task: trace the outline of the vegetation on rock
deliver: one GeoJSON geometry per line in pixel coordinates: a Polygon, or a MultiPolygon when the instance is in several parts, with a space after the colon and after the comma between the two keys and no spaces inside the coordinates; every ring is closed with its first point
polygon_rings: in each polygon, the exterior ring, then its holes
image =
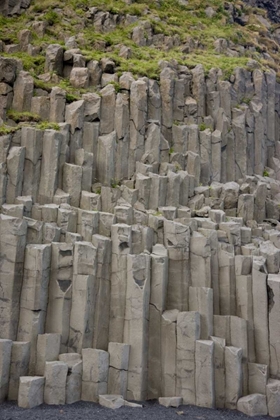
{"type": "MultiPolygon", "coordinates": [[[[220,68],[223,72],[223,78],[228,79],[236,67],[248,67],[250,58],[255,60],[261,68],[273,68],[278,71],[279,58],[278,54],[279,47],[274,36],[277,26],[271,24],[263,18],[265,11],[247,5],[240,1],[226,2],[222,0],[191,0],[184,2],[173,0],[162,1],[158,0],[138,1],[128,4],[121,0],[106,0],[101,3],[96,0],[71,0],[66,4],[60,0],[45,0],[41,2],[32,2],[30,7],[22,16],[12,17],[0,17],[0,38],[6,45],[18,43],[17,35],[20,30],[28,28],[32,33],[32,45],[39,47],[35,54],[21,51],[6,54],[21,59],[25,70],[29,71],[35,78],[35,84],[47,90],[58,83],[39,80],[38,76],[44,73],[45,50],[48,45],[54,43],[64,45],[68,37],[75,36],[78,47],[86,60],[100,60],[103,56],[113,59],[117,65],[116,70],[119,75],[125,71],[130,71],[135,75],[158,79],[160,71],[159,62],[176,60],[180,64],[193,68],[198,64],[202,64],[207,72],[213,67],[220,68]],[[132,36],[133,30],[140,25],[144,27],[151,25],[154,34],[159,34],[165,38],[163,44],[155,45],[137,45],[132,36]],[[92,7],[116,17],[116,25],[100,31],[91,17],[92,7]],[[37,21],[46,24],[46,32],[40,36],[35,29],[37,21]],[[131,52],[130,57],[120,57],[121,46],[127,46],[131,52]],[[229,48],[219,49],[216,42],[221,39],[228,43],[229,48]],[[129,15],[127,22],[118,24],[118,19],[129,15]],[[168,45],[169,37],[175,37],[177,41],[168,45]]],[[[78,92],[65,83],[63,87],[68,93],[68,102],[76,99],[78,92]]],[[[145,31],[145,37],[150,36],[145,31]]]]}

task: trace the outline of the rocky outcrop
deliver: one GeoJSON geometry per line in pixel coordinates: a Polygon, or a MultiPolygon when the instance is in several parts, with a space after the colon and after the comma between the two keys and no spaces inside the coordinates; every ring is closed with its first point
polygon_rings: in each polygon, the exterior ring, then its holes
{"type": "MultiPolygon", "coordinates": [[[[280,307],[280,85],[274,70],[261,70],[256,61],[250,60],[246,69],[238,67],[226,81],[221,69],[213,68],[206,74],[202,65],[190,68],[175,61],[161,61],[159,80],[135,77],[129,72],[119,74],[115,61],[107,57],[90,61],[71,39],[66,49],[59,44],[51,44],[46,49],[44,81],[66,77],[75,89],[83,89],[80,97],[72,96],[60,87],[37,87],[32,75],[23,70],[20,61],[6,57],[0,57],[0,117],[3,121],[0,143],[0,401],[17,400],[20,407],[29,408],[42,404],[69,404],[80,400],[98,402],[105,407],[140,406],[125,400],[158,399],[164,406],[177,406],[181,403],[204,407],[237,409],[249,415],[280,416],[280,348],[278,331],[280,307]],[[33,113],[43,124],[32,123],[16,124],[11,108],[17,115],[28,116],[33,113]]],[[[160,41],[150,24],[142,23],[133,29],[134,42],[148,46],[160,41]]],[[[94,7],[88,17],[100,31],[108,31],[120,21],[110,13],[102,14],[94,7]]],[[[31,32],[25,29],[19,33],[19,45],[32,52],[31,32]]],[[[231,44],[219,39],[215,44],[218,53],[234,54],[231,44]]],[[[168,46],[177,42],[175,36],[160,42],[168,46]]]]}
{"type": "Polygon", "coordinates": [[[31,2],[31,0],[2,0],[0,6],[0,12],[4,15],[12,16],[13,15],[17,15],[23,13],[29,6],[31,2]]]}
{"type": "Polygon", "coordinates": [[[278,0],[244,0],[244,1],[252,6],[261,8],[266,9],[268,13],[268,17],[274,22],[279,23],[280,21],[280,1],[278,0]]]}
{"type": "MultiPolygon", "coordinates": [[[[221,80],[217,69],[212,69],[206,77],[201,65],[191,70],[176,63],[164,63],[159,82],[145,78],[136,79],[128,72],[120,76],[118,93],[114,84],[108,84],[97,93],[85,93],[80,100],[67,103],[65,91],[57,87],[42,96],[34,96],[33,77],[19,69],[17,61],[1,58],[1,91],[19,111],[28,111],[42,100],[48,100],[49,106],[44,109],[45,117],[56,123],[55,129],[41,129],[35,125],[19,127],[16,132],[0,136],[1,181],[0,248],[1,257],[0,344],[0,400],[17,399],[20,407],[32,407],[41,403],[62,404],[81,400],[98,402],[114,409],[126,404],[125,399],[140,400],[159,398],[162,404],[173,405],[180,401],[205,407],[236,408],[246,413],[279,415],[280,387],[278,324],[279,312],[280,223],[279,86],[274,71],[236,69],[229,82],[221,80]]],[[[48,48],[46,64],[62,68],[63,58],[58,48],[48,48]]],[[[9,123],[9,117],[3,107],[1,117],[9,123]]],[[[99,69],[113,68],[104,60],[99,69]]]]}

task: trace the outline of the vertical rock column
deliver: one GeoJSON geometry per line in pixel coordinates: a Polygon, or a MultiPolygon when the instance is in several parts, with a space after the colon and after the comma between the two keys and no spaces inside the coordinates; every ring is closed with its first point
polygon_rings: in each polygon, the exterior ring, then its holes
{"type": "Polygon", "coordinates": [[[204,340],[197,340],[195,350],[195,383],[196,401],[196,405],[202,407],[215,408],[215,396],[214,373],[214,344],[212,341],[204,340]]]}
{"type": "Polygon", "coordinates": [[[268,312],[267,283],[267,278],[265,262],[265,257],[253,257],[252,280],[253,308],[254,329],[254,333],[256,356],[256,362],[259,363],[269,365],[270,361],[269,335],[268,312]]]}
{"type": "Polygon", "coordinates": [[[167,298],[166,309],[176,309],[183,311],[188,309],[188,298],[189,280],[190,276],[189,271],[189,250],[190,234],[189,227],[172,221],[164,220],[164,244],[168,251],[169,264],[168,267],[168,277],[167,298]]]}
{"type": "Polygon", "coordinates": [[[221,180],[222,174],[222,134],[219,130],[215,130],[212,134],[211,139],[211,158],[212,176],[212,180],[218,182],[222,181],[221,180]]]}
{"type": "Polygon", "coordinates": [[[68,345],[70,316],[71,308],[72,288],[73,266],[73,245],[64,243],[52,243],[52,257],[51,272],[49,288],[49,298],[46,322],[46,333],[61,333],[61,352],[67,352],[68,345]]]}
{"type": "Polygon", "coordinates": [[[134,400],[144,400],[147,398],[148,378],[148,345],[149,323],[150,276],[150,257],[144,253],[136,255],[128,255],[127,260],[127,280],[126,303],[124,330],[124,342],[131,345],[130,352],[128,372],[128,379],[127,398],[134,400]]]}
{"type": "Polygon", "coordinates": [[[127,179],[128,175],[128,168],[129,146],[130,131],[129,110],[129,97],[127,93],[118,93],[116,98],[115,121],[115,128],[117,139],[116,151],[115,166],[115,176],[116,180],[127,179]]]}
{"type": "Polygon", "coordinates": [[[236,409],[238,399],[242,396],[242,349],[234,347],[225,347],[225,356],[226,378],[226,392],[225,407],[229,409],[236,409]]]}
{"type": "Polygon", "coordinates": [[[30,347],[30,342],[13,342],[11,355],[10,374],[9,386],[8,397],[9,400],[18,400],[19,382],[21,376],[27,376],[29,369],[30,347]]]}
{"type": "Polygon", "coordinates": [[[35,373],[37,336],[44,333],[45,324],[48,300],[48,293],[50,273],[51,263],[51,244],[41,245],[29,244],[25,250],[25,255],[24,274],[21,295],[19,325],[17,339],[23,341],[30,341],[30,353],[29,374],[32,375],[35,373]]]}
{"type": "Polygon", "coordinates": [[[0,215],[0,242],[1,264],[0,272],[1,284],[0,294],[1,338],[16,340],[18,324],[20,301],[20,296],[22,284],[23,274],[24,253],[26,241],[27,227],[27,221],[3,215],[0,215]]]}
{"type": "Polygon", "coordinates": [[[100,118],[100,135],[106,135],[114,131],[115,118],[116,96],[115,87],[111,84],[107,84],[100,92],[101,99],[100,118]]]}
{"type": "Polygon", "coordinates": [[[189,311],[198,311],[201,317],[200,320],[200,328],[201,332],[200,336],[202,340],[207,340],[213,333],[213,289],[204,287],[189,287],[189,311]]]}
{"type": "Polygon", "coordinates": [[[70,163],[75,163],[75,156],[76,150],[81,149],[82,145],[82,132],[84,120],[85,102],[84,100],[78,100],[80,101],[75,101],[70,104],[66,106],[65,120],[70,126],[70,148],[69,152],[70,156],[70,163]]]}
{"type": "Polygon", "coordinates": [[[29,195],[33,197],[35,203],[37,199],[39,185],[40,181],[41,167],[42,154],[43,144],[43,131],[36,129],[32,127],[22,127],[22,133],[21,144],[25,149],[24,173],[23,182],[22,195],[25,196],[29,195]]]}
{"type": "Polygon", "coordinates": [[[177,358],[176,381],[176,395],[183,397],[183,404],[188,404],[195,405],[196,401],[195,388],[195,352],[196,340],[199,340],[200,336],[200,316],[198,312],[179,312],[177,320],[177,358]]]}
{"type": "Polygon", "coordinates": [[[136,162],[141,160],[141,158],[144,153],[144,143],[145,127],[147,116],[147,84],[145,80],[139,80],[132,82],[131,86],[130,95],[130,142],[129,157],[128,176],[129,178],[134,174],[136,162]]]}
{"type": "Polygon", "coordinates": [[[263,171],[266,164],[267,151],[266,142],[266,123],[265,119],[266,115],[266,100],[265,96],[266,86],[265,79],[262,71],[258,69],[253,71],[253,80],[255,87],[255,98],[250,103],[250,107],[255,119],[255,129],[254,133],[255,141],[255,162],[254,173],[258,175],[263,175],[263,171]]]}
{"type": "Polygon", "coordinates": [[[159,85],[157,81],[150,79],[149,78],[148,85],[148,112],[147,116],[148,120],[154,120],[161,121],[161,97],[159,85]]]}
{"type": "Polygon", "coordinates": [[[225,349],[226,341],[224,338],[216,337],[211,337],[211,339],[214,343],[214,371],[215,371],[214,375],[215,393],[215,408],[225,408],[225,349]]]}
{"type": "Polygon", "coordinates": [[[265,76],[267,88],[267,118],[266,116],[267,124],[267,137],[266,141],[267,149],[267,161],[269,166],[271,166],[271,161],[275,154],[275,117],[276,95],[276,74],[274,70],[270,69],[269,71],[265,72],[265,76]]]}
{"type": "Polygon", "coordinates": [[[65,163],[63,167],[63,191],[69,194],[70,200],[70,205],[75,207],[79,207],[80,203],[80,198],[82,186],[82,182],[83,170],[81,166],[65,163]]]}
{"type": "Polygon", "coordinates": [[[56,86],[52,88],[50,96],[50,122],[58,122],[56,123],[64,122],[65,116],[66,93],[64,90],[56,86]]]}
{"type": "Polygon", "coordinates": [[[129,360],[130,346],[126,344],[118,343],[109,343],[108,351],[110,356],[109,365],[108,388],[108,394],[122,395],[125,399],[126,397],[127,388],[128,372],[129,360]]]}
{"type": "Polygon", "coordinates": [[[193,232],[193,233],[190,239],[190,256],[191,278],[191,282],[192,286],[197,287],[204,287],[211,288],[211,254],[210,239],[197,232],[193,232]]]}
{"type": "Polygon", "coordinates": [[[22,190],[23,176],[25,157],[25,147],[12,147],[9,152],[6,163],[7,163],[7,171],[8,175],[7,182],[7,187],[6,196],[7,204],[14,204],[16,197],[22,195],[22,190]]]}
{"type": "Polygon", "coordinates": [[[192,71],[193,78],[192,81],[192,87],[193,95],[198,105],[197,113],[198,119],[198,123],[202,123],[202,119],[205,115],[206,111],[206,87],[204,71],[203,66],[199,64],[192,71]]]}
{"type": "Polygon", "coordinates": [[[97,177],[101,184],[105,186],[111,186],[111,183],[116,181],[115,178],[115,157],[117,142],[116,132],[114,131],[109,134],[98,137],[98,144],[97,167],[97,177]]]}
{"type": "Polygon", "coordinates": [[[220,307],[219,284],[219,272],[218,249],[218,239],[217,230],[205,229],[200,228],[198,232],[202,234],[209,239],[210,250],[211,254],[211,262],[210,260],[211,268],[211,287],[213,290],[213,313],[217,315],[220,313],[220,307]]]}
{"type": "Polygon", "coordinates": [[[242,348],[242,395],[248,395],[248,322],[244,319],[240,318],[236,316],[230,316],[230,337],[231,335],[230,341],[231,345],[237,348],[242,348]]]}
{"type": "Polygon", "coordinates": [[[83,367],[82,384],[82,393],[81,398],[83,401],[87,401],[98,402],[99,395],[107,394],[108,373],[109,365],[109,353],[102,350],[88,348],[82,350],[83,367]]]}
{"type": "Polygon", "coordinates": [[[280,276],[271,274],[268,277],[268,291],[270,299],[269,304],[269,334],[270,356],[270,373],[271,377],[275,378],[280,379],[280,368],[279,364],[280,360],[280,338],[278,333],[279,329],[280,315],[280,276]]]}
{"type": "Polygon", "coordinates": [[[83,131],[83,147],[85,151],[93,155],[92,177],[92,179],[93,183],[94,183],[96,179],[97,159],[98,139],[99,133],[99,127],[100,123],[98,121],[94,122],[84,122],[83,131]]]}
{"type": "Polygon", "coordinates": [[[235,180],[242,178],[247,175],[247,168],[248,164],[247,159],[248,159],[247,152],[247,135],[245,123],[245,115],[244,111],[234,108],[233,113],[232,127],[235,138],[235,176],[235,180]]]}
{"type": "Polygon", "coordinates": [[[12,107],[15,111],[20,112],[27,111],[28,113],[31,109],[31,105],[33,94],[34,84],[34,80],[32,76],[28,72],[24,71],[20,71],[14,84],[14,95],[13,100],[12,107]]]}
{"type": "Polygon", "coordinates": [[[44,132],[43,143],[41,173],[38,196],[38,200],[40,204],[52,203],[53,197],[57,188],[58,182],[58,176],[59,160],[62,137],[61,133],[53,130],[47,130],[44,132]]]}
{"type": "Polygon", "coordinates": [[[0,403],[3,403],[6,399],[8,395],[9,387],[9,379],[10,367],[11,357],[12,341],[7,339],[0,339],[0,403]]]}
{"type": "Polygon", "coordinates": [[[176,376],[177,344],[177,336],[176,332],[177,328],[177,319],[179,311],[175,309],[163,312],[161,322],[161,356],[160,360],[161,370],[161,396],[166,397],[172,397],[176,396],[176,376]]]}
{"type": "Polygon", "coordinates": [[[65,404],[66,398],[66,382],[68,370],[67,364],[59,361],[52,362],[46,362],[45,373],[44,401],[46,404],[57,405],[65,404]]]}
{"type": "Polygon", "coordinates": [[[66,383],[66,404],[71,404],[77,402],[81,400],[82,382],[82,364],[81,355],[76,353],[67,353],[59,355],[59,360],[67,364],[68,368],[67,378],[66,383]]]}
{"type": "Polygon", "coordinates": [[[161,359],[161,342],[162,338],[161,331],[162,314],[165,308],[168,278],[168,257],[166,248],[161,245],[154,245],[151,257],[151,287],[149,313],[149,343],[148,366],[148,399],[154,399],[160,397],[161,395],[162,374],[161,359]]]}
{"type": "Polygon", "coordinates": [[[36,375],[40,376],[44,376],[45,372],[45,366],[47,362],[57,361],[59,354],[60,350],[61,338],[60,334],[52,333],[54,334],[39,334],[38,337],[37,342],[36,365],[36,375]]]}
{"type": "Polygon", "coordinates": [[[200,141],[200,153],[201,163],[200,182],[203,185],[207,185],[209,184],[211,179],[212,179],[212,168],[211,164],[212,160],[212,141],[211,139],[212,137],[210,129],[206,129],[205,131],[200,131],[199,135],[200,141]]]}
{"type": "Polygon", "coordinates": [[[110,280],[111,274],[112,244],[111,239],[97,234],[92,236],[92,242],[97,250],[97,260],[96,283],[96,292],[94,320],[93,348],[105,350],[108,348],[109,338],[110,305],[111,284],[110,280]]]}
{"type": "Polygon", "coordinates": [[[131,246],[131,226],[123,224],[112,225],[111,231],[112,245],[112,255],[111,278],[110,316],[109,341],[112,342],[123,342],[123,335],[125,314],[127,279],[127,256],[130,252],[131,246]]]}
{"type": "Polygon", "coordinates": [[[220,288],[219,292],[220,298],[220,315],[235,315],[236,311],[236,305],[235,268],[235,263],[234,254],[228,252],[221,248],[220,248],[218,253],[219,263],[219,284],[220,288]]]}
{"type": "Polygon", "coordinates": [[[236,278],[236,315],[248,321],[248,358],[249,362],[255,362],[255,350],[254,331],[253,308],[252,280],[252,275],[250,274],[252,269],[252,257],[240,256],[235,256],[236,278]]]}
{"type": "Polygon", "coordinates": [[[68,352],[74,352],[81,353],[83,348],[91,348],[93,339],[95,302],[96,290],[96,276],[97,260],[96,256],[97,250],[90,242],[75,242],[74,247],[73,274],[72,297],[72,302],[70,320],[70,328],[69,335],[68,352]]]}
{"type": "Polygon", "coordinates": [[[162,131],[163,136],[168,140],[169,144],[171,144],[172,138],[173,111],[173,107],[175,86],[175,80],[176,74],[171,68],[167,67],[162,70],[160,77],[160,90],[162,101],[162,113],[161,117],[162,131]]]}

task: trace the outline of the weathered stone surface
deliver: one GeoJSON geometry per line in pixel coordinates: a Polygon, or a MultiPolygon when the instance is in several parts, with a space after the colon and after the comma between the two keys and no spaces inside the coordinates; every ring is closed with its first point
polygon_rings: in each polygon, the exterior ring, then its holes
{"type": "Polygon", "coordinates": [[[112,236],[112,262],[111,285],[110,310],[110,318],[109,339],[113,342],[123,342],[123,337],[125,314],[126,291],[127,283],[127,256],[130,252],[131,246],[131,227],[124,224],[112,225],[111,231],[112,236]]]}
{"type": "Polygon", "coordinates": [[[77,353],[68,353],[59,355],[59,360],[67,364],[68,368],[67,378],[66,383],[66,404],[71,404],[75,402],[80,401],[81,397],[82,381],[82,364],[81,355],[77,353]]]}
{"type": "Polygon", "coordinates": [[[266,387],[268,380],[269,373],[268,370],[268,366],[254,363],[248,363],[248,382],[249,394],[253,394],[257,393],[266,395],[266,387]]]}
{"type": "Polygon", "coordinates": [[[158,401],[159,401],[159,404],[165,406],[166,408],[171,407],[178,407],[182,404],[182,400],[183,401],[181,397],[160,397],[158,401]]]}
{"type": "Polygon", "coordinates": [[[17,400],[18,398],[19,387],[20,381],[20,377],[27,375],[29,370],[30,348],[30,342],[13,342],[11,354],[10,375],[9,383],[8,400],[17,400]]]}
{"type": "Polygon", "coordinates": [[[65,404],[66,396],[66,381],[68,369],[67,364],[59,361],[53,362],[46,362],[45,369],[45,377],[44,400],[46,404],[56,405],[65,404]]]}
{"type": "Polygon", "coordinates": [[[148,356],[148,327],[149,309],[150,287],[150,257],[144,253],[137,255],[128,255],[127,260],[127,278],[126,305],[124,325],[124,332],[123,339],[126,344],[131,344],[128,370],[128,377],[127,396],[129,399],[142,400],[146,398],[147,392],[148,356]]]}
{"type": "Polygon", "coordinates": [[[1,57],[0,62],[0,69],[1,67],[0,75],[0,82],[11,84],[15,81],[16,77],[17,69],[18,62],[14,59],[5,57],[1,57]]]}
{"type": "Polygon", "coordinates": [[[38,200],[40,204],[44,204],[51,203],[54,195],[57,188],[57,181],[58,183],[57,175],[62,137],[60,133],[53,130],[46,130],[44,134],[43,141],[42,160],[41,171],[41,175],[38,194],[38,200]]]}
{"type": "Polygon", "coordinates": [[[214,343],[214,361],[213,359],[214,367],[214,376],[215,398],[215,406],[218,408],[224,408],[225,404],[225,349],[226,341],[224,338],[214,337],[212,335],[211,339],[214,343]]]}
{"type": "Polygon", "coordinates": [[[47,362],[57,361],[59,356],[60,348],[60,344],[61,338],[59,334],[38,334],[37,344],[36,365],[36,375],[41,376],[45,376],[45,367],[47,362]]]}
{"type": "Polygon", "coordinates": [[[29,111],[31,110],[31,103],[33,94],[33,90],[34,86],[33,77],[29,73],[24,71],[20,71],[15,82],[14,87],[14,95],[12,107],[18,112],[29,111]]]}
{"type": "Polygon", "coordinates": [[[80,201],[80,197],[82,186],[82,168],[81,166],[64,163],[63,178],[63,190],[70,195],[70,204],[76,207],[79,207],[80,201]]]}
{"type": "Polygon", "coordinates": [[[91,349],[83,349],[82,352],[83,365],[82,386],[82,390],[81,399],[84,401],[89,401],[98,402],[99,395],[103,395],[107,394],[108,369],[109,367],[109,354],[103,350],[91,349]]]}
{"type": "Polygon", "coordinates": [[[111,184],[115,182],[115,165],[116,143],[117,139],[115,130],[109,134],[98,137],[98,156],[97,175],[102,184],[106,186],[111,186],[111,184]]]}
{"type": "Polygon", "coordinates": [[[11,359],[12,341],[7,339],[0,339],[0,401],[1,403],[5,401],[8,395],[9,387],[9,383],[10,367],[11,359]]]}
{"type": "Polygon", "coordinates": [[[280,382],[279,380],[269,379],[268,383],[266,387],[266,394],[267,400],[268,412],[269,416],[274,417],[278,417],[280,414],[280,382]]]}
{"type": "MultiPolygon", "coordinates": [[[[25,220],[15,218],[3,215],[0,215],[0,238],[1,266],[0,270],[1,280],[0,306],[1,314],[1,338],[16,340],[19,319],[20,297],[23,275],[24,255],[24,251],[26,243],[27,223],[25,220]]],[[[29,340],[21,340],[25,341],[29,340]]]]}
{"type": "Polygon", "coordinates": [[[182,396],[184,404],[195,404],[195,350],[196,342],[200,337],[200,316],[198,312],[179,312],[177,320],[177,349],[176,394],[182,396]]]}
{"type": "Polygon", "coordinates": [[[33,376],[35,377],[21,376],[19,386],[18,403],[19,407],[26,408],[32,408],[43,404],[44,400],[44,393],[45,377],[39,377],[33,376]]]}
{"type": "MultiPolygon", "coordinates": [[[[54,129],[40,130],[34,123],[19,125],[16,131],[0,137],[0,255],[0,337],[14,342],[13,346],[22,350],[12,356],[9,389],[2,369],[4,397],[16,398],[19,375],[45,375],[45,363],[65,363],[68,376],[57,397],[69,404],[79,400],[98,401],[99,395],[112,394],[133,399],[181,398],[184,404],[236,408],[238,399],[242,410],[252,414],[263,398],[252,395],[270,393],[270,411],[277,414],[279,341],[277,333],[279,313],[278,283],[280,260],[279,211],[280,194],[279,87],[274,72],[237,68],[229,81],[223,81],[220,69],[211,69],[206,76],[201,65],[191,70],[175,62],[160,61],[160,83],[145,77],[136,79],[130,72],[119,77],[115,62],[109,58],[87,62],[79,49],[83,41],[79,36],[66,40],[66,51],[58,44],[46,46],[46,74],[39,77],[46,85],[46,89],[34,87],[33,77],[23,71],[19,60],[0,58],[0,122],[15,125],[7,112],[10,108],[39,114],[42,119],[54,123],[54,129]],[[97,86],[101,93],[88,92],[72,102],[69,92],[57,87],[50,89],[48,83],[57,84],[60,76],[68,77],[77,89],[97,86]],[[87,378],[91,367],[96,373],[87,378]]],[[[150,22],[145,21],[133,29],[133,38],[138,44],[167,49],[180,47],[179,37],[155,34],[150,22]]],[[[120,16],[90,8],[86,14],[96,29],[106,33],[124,22],[129,25],[137,21],[135,16],[120,16]]],[[[0,50],[12,52],[21,49],[34,57],[41,51],[31,43],[31,29],[24,29],[18,34],[19,44],[4,46],[0,41],[0,50]]],[[[245,54],[242,48],[237,52],[225,39],[215,41],[215,50],[234,56],[245,54]]],[[[25,406],[29,407],[33,389],[32,378],[26,382],[25,406]]],[[[44,35],[46,24],[38,21],[31,26],[40,38],[44,35]]],[[[49,367],[48,394],[53,386],[55,367],[49,367]]],[[[183,51],[191,51],[200,45],[190,39],[183,51]]],[[[126,47],[119,45],[122,60],[132,52],[126,47]]],[[[105,42],[96,41],[95,48],[106,49],[105,42]]],[[[257,65],[251,60],[248,64],[252,68],[257,65]]],[[[270,37],[277,39],[277,29],[270,37]]],[[[214,11],[207,8],[209,17],[214,11]]]]}
{"type": "Polygon", "coordinates": [[[242,394],[242,349],[234,347],[225,347],[225,375],[226,379],[225,386],[226,391],[225,396],[225,408],[235,409],[237,407],[237,403],[242,394]]]}
{"type": "Polygon", "coordinates": [[[95,297],[97,292],[96,287],[96,249],[90,242],[75,242],[74,248],[73,271],[72,300],[70,319],[70,325],[68,351],[81,353],[82,348],[90,348],[92,344],[94,331],[94,315],[95,297]]]}
{"type": "Polygon", "coordinates": [[[213,290],[209,288],[203,287],[189,287],[189,311],[196,311],[200,313],[200,339],[207,340],[213,333],[213,290]]]}
{"type": "Polygon", "coordinates": [[[16,197],[22,195],[22,189],[23,175],[25,156],[25,148],[21,147],[12,147],[8,155],[7,160],[7,168],[8,176],[7,191],[6,195],[7,203],[14,204],[16,197]]]}
{"type": "Polygon", "coordinates": [[[196,401],[196,405],[202,407],[214,408],[215,406],[214,368],[213,358],[214,354],[214,344],[212,341],[204,340],[197,340],[195,350],[195,385],[196,401]]]}
{"type": "Polygon", "coordinates": [[[161,322],[161,337],[162,335],[161,344],[161,375],[162,379],[161,390],[163,397],[176,396],[176,371],[177,349],[177,336],[176,332],[177,326],[177,318],[179,311],[177,310],[171,310],[163,312],[161,322]]]}
{"type": "Polygon", "coordinates": [[[151,255],[151,288],[150,297],[149,320],[149,343],[148,366],[148,397],[153,398],[158,397],[161,393],[162,372],[161,365],[161,356],[162,324],[162,314],[165,308],[166,300],[168,276],[168,258],[167,251],[164,246],[160,245],[153,246],[153,251],[151,255]]]}
{"type": "Polygon", "coordinates": [[[58,44],[52,44],[47,47],[46,54],[45,68],[45,72],[49,72],[54,71],[60,76],[64,75],[63,74],[63,58],[64,52],[62,46],[58,44]]]}
{"type": "Polygon", "coordinates": [[[279,364],[280,352],[280,339],[275,332],[277,329],[279,317],[279,313],[280,307],[279,308],[280,300],[280,276],[278,275],[270,274],[268,277],[267,286],[270,294],[269,309],[269,334],[270,356],[270,374],[272,378],[280,378],[279,364]]]}
{"type": "Polygon", "coordinates": [[[115,409],[122,407],[124,404],[124,400],[122,396],[121,395],[117,395],[111,394],[109,395],[100,395],[99,398],[99,403],[100,405],[108,408],[115,409]]]}
{"type": "Polygon", "coordinates": [[[109,343],[108,351],[110,356],[109,364],[108,387],[108,391],[112,394],[116,394],[118,391],[125,399],[127,390],[127,380],[129,360],[130,346],[126,344],[116,343],[109,343]]]}
{"type": "Polygon", "coordinates": [[[190,283],[189,273],[187,268],[189,264],[189,254],[190,232],[189,227],[172,221],[164,220],[164,243],[168,251],[169,263],[168,265],[169,271],[167,293],[167,298],[166,309],[172,309],[177,308],[181,311],[188,310],[188,286],[190,283]]]}
{"type": "Polygon", "coordinates": [[[267,285],[267,277],[265,263],[265,259],[262,257],[253,257],[252,280],[253,302],[254,335],[256,355],[256,362],[269,365],[270,358],[269,355],[269,345],[268,308],[267,285]]]}
{"type": "Polygon", "coordinates": [[[49,118],[51,122],[64,122],[65,114],[66,96],[66,92],[62,89],[58,87],[54,87],[51,91],[50,98],[50,114],[49,118]]]}
{"type": "Polygon", "coordinates": [[[261,394],[253,394],[246,396],[239,399],[237,405],[237,410],[240,411],[249,416],[258,416],[267,415],[267,411],[266,396],[261,394]]]}
{"type": "Polygon", "coordinates": [[[89,70],[88,68],[80,67],[73,67],[70,74],[70,83],[71,83],[73,87],[81,89],[82,88],[87,88],[89,85],[89,70]]]}
{"type": "Polygon", "coordinates": [[[73,267],[73,245],[64,243],[56,243],[52,242],[52,255],[51,272],[49,288],[49,300],[46,321],[46,333],[56,333],[61,334],[61,352],[67,351],[69,335],[70,312],[71,308],[72,285],[73,267]]]}

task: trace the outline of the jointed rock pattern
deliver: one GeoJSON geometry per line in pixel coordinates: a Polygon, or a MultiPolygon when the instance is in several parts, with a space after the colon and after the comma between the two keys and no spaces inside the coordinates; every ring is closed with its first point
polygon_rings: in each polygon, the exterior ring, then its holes
{"type": "MultiPolygon", "coordinates": [[[[42,403],[53,404],[72,403],[79,400],[96,401],[113,408],[129,403],[125,400],[159,399],[163,405],[195,404],[199,406],[238,409],[250,415],[261,414],[280,415],[280,273],[280,236],[279,223],[280,201],[280,86],[273,71],[237,69],[229,81],[222,81],[220,70],[214,69],[206,76],[201,65],[191,70],[176,63],[163,63],[159,82],[143,78],[136,80],[127,72],[119,78],[119,88],[105,83],[99,93],[85,93],[80,100],[67,104],[65,91],[55,86],[49,94],[34,88],[32,76],[22,70],[18,60],[1,57],[0,62],[1,119],[6,120],[6,110],[11,107],[19,112],[35,110],[45,119],[58,124],[58,130],[23,126],[17,132],[0,136],[0,254],[0,401],[16,399],[21,407],[32,407],[42,403]]],[[[98,84],[103,80],[114,80],[110,60],[85,66],[75,65],[76,55],[69,50],[64,53],[58,44],[47,48],[46,71],[67,72],[74,85],[98,84]]]]}

